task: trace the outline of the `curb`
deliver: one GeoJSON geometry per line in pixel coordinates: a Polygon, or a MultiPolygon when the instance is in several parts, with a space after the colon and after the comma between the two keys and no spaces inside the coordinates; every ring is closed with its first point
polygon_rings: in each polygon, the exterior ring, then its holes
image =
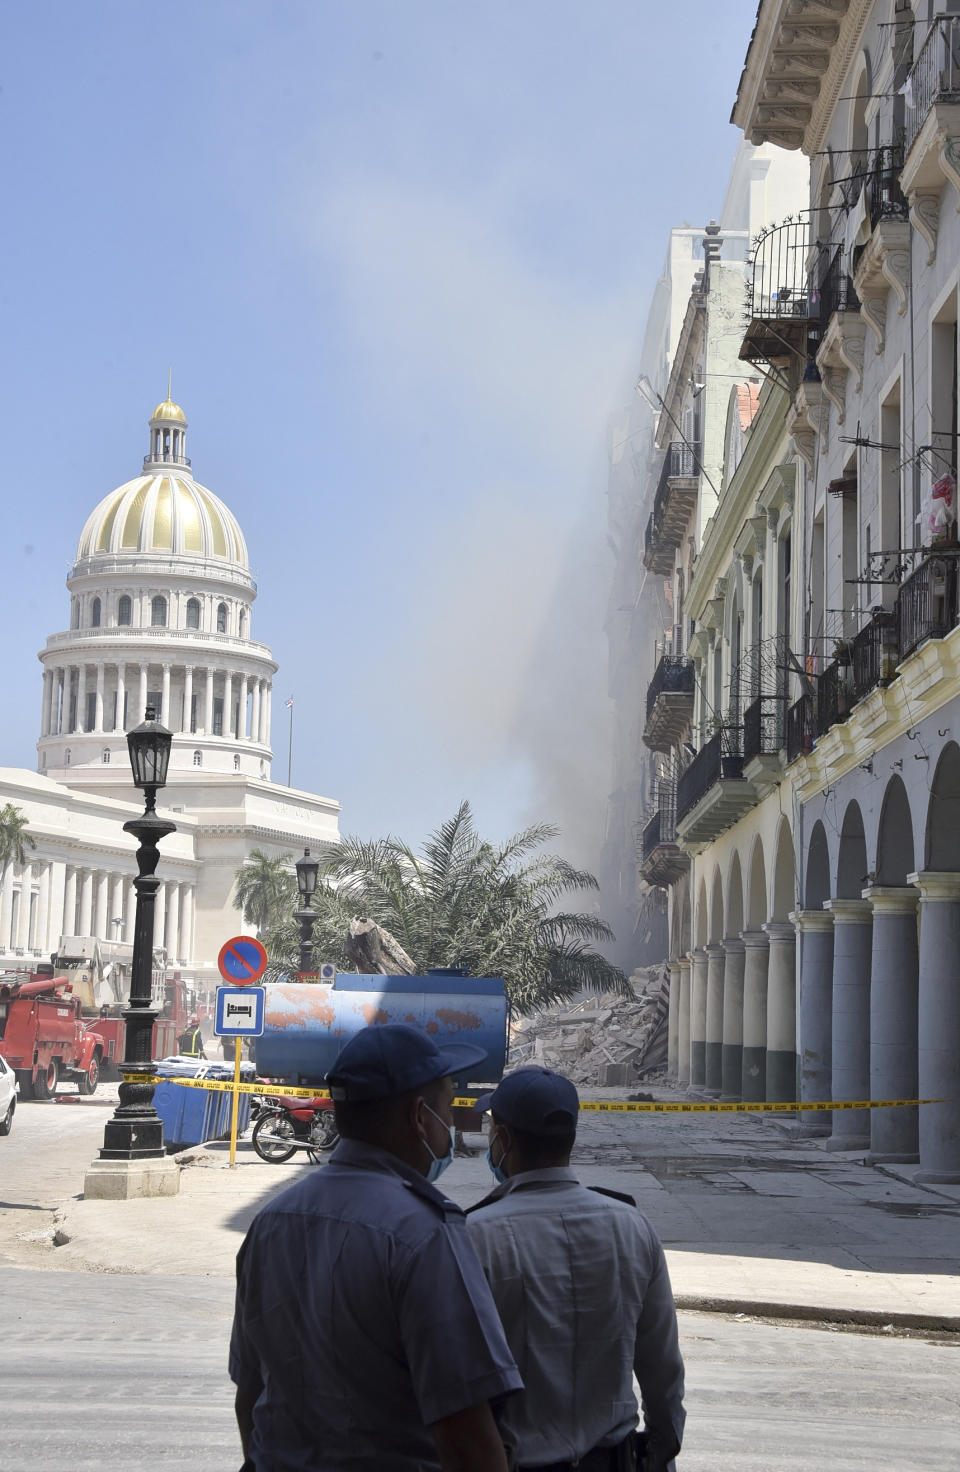
{"type": "Polygon", "coordinates": [[[870,1328],[883,1328],[888,1325],[908,1329],[960,1333],[960,1316],[845,1308],[716,1297],[712,1296],[675,1294],[676,1309],[682,1310],[800,1320],[810,1322],[824,1322],[870,1328]]]}

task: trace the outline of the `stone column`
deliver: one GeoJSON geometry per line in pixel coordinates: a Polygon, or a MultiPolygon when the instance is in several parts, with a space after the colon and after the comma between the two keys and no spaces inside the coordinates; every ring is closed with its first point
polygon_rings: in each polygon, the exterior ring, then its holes
{"type": "Polygon", "coordinates": [[[226,670],[224,677],[223,716],[223,736],[227,739],[234,739],[233,716],[232,710],[233,704],[233,676],[231,670],[226,670]]]}
{"type": "Polygon", "coordinates": [[[85,711],[86,699],[86,682],[87,676],[85,663],[81,663],[79,667],[77,697],[76,721],[74,727],[74,731],[82,733],[86,731],[85,711]]]}
{"type": "Polygon", "coordinates": [[[92,935],[93,893],[93,871],[85,869],[81,871],[79,914],[78,935],[88,937],[92,935]]]}
{"type": "Polygon", "coordinates": [[[259,743],[260,739],[260,718],[261,684],[260,680],[255,680],[253,684],[251,721],[250,730],[251,741],[259,743]]]}
{"type": "Polygon", "coordinates": [[[265,682],[265,688],[263,714],[262,720],[263,726],[262,745],[270,746],[272,713],[272,682],[265,682]]]}
{"type": "Polygon", "coordinates": [[[65,670],[61,667],[56,670],[53,716],[53,724],[51,734],[57,735],[62,734],[64,722],[63,713],[65,702],[65,670]]]}
{"type": "Polygon", "coordinates": [[[172,729],[173,722],[171,718],[170,705],[171,673],[171,666],[166,662],[162,667],[162,705],[158,717],[162,724],[172,729]]]}
{"type": "Polygon", "coordinates": [[[184,681],[184,710],[182,730],[186,733],[192,733],[193,676],[193,665],[187,664],[185,668],[184,681]]]}
{"type": "Polygon", "coordinates": [[[127,878],[125,884],[124,919],[123,938],[125,943],[133,944],[135,930],[136,896],[132,878],[127,878]]]}
{"type": "Polygon", "coordinates": [[[117,684],[115,730],[123,733],[126,729],[124,717],[124,707],[126,695],[126,664],[123,660],[117,663],[117,684]]]}
{"type": "Polygon", "coordinates": [[[53,678],[51,669],[44,669],[43,674],[41,722],[41,737],[46,737],[50,732],[50,713],[52,701],[53,678]]]}
{"type": "Polygon", "coordinates": [[[194,893],[193,885],[186,884],[183,889],[183,897],[181,909],[181,922],[180,955],[189,965],[193,958],[194,893]]]}
{"type": "Polygon", "coordinates": [[[763,930],[742,932],[745,951],[743,1018],[743,1041],[742,1098],[746,1103],[766,1100],[767,998],[769,953],[769,938],[763,930]]]}
{"type": "MultiPolygon", "coordinates": [[[[58,951],[61,936],[65,931],[65,895],[67,875],[67,867],[62,860],[53,860],[50,867],[50,899],[47,916],[47,927],[43,945],[48,955],[58,951]]],[[[72,915],[70,922],[72,928],[72,915]]]]}
{"type": "Polygon", "coordinates": [[[105,666],[101,661],[96,667],[95,708],[94,730],[99,734],[104,730],[104,700],[105,678],[105,666]]]}
{"type": "Polygon", "coordinates": [[[29,936],[29,922],[32,885],[33,865],[29,863],[23,867],[21,882],[20,905],[18,914],[17,935],[14,943],[24,951],[28,950],[29,936]]]}
{"type": "Polygon", "coordinates": [[[243,740],[247,739],[247,713],[248,691],[248,676],[245,674],[241,676],[239,707],[239,739],[243,740]]]}
{"type": "Polygon", "coordinates": [[[51,898],[51,890],[52,866],[49,862],[41,866],[37,912],[37,920],[33,944],[36,949],[46,952],[51,898]]]}
{"type": "Polygon", "coordinates": [[[690,1018],[691,996],[691,964],[689,956],[680,957],[679,966],[680,980],[679,984],[677,1078],[680,1084],[689,1084],[690,1072],[690,1018]]]}
{"type": "Polygon", "coordinates": [[[706,1033],[708,956],[705,949],[696,949],[691,954],[691,1005],[690,1028],[690,1086],[696,1088],[704,1089],[706,1077],[706,1033]]]}
{"type": "MultiPolygon", "coordinates": [[[[832,1017],[832,1097],[834,1101],[868,1099],[870,1083],[870,984],[872,929],[872,910],[864,900],[835,899],[825,903],[834,917],[833,1000],[832,1017]]],[[[866,1149],[870,1142],[868,1111],[846,1110],[833,1112],[831,1134],[825,1149],[837,1151],[866,1149]]]]}
{"type": "Polygon", "coordinates": [[[797,1098],[796,1010],[796,958],[795,931],[792,924],[772,922],[763,926],[770,939],[767,992],[767,1037],[766,1080],[768,1100],[786,1102],[797,1098]]]}
{"type": "Polygon", "coordinates": [[[169,956],[175,963],[180,957],[180,885],[176,882],[169,882],[167,887],[166,940],[166,948],[169,956]]]}
{"type": "Polygon", "coordinates": [[[719,1096],[722,1091],[722,1057],[725,953],[722,944],[712,942],[707,948],[706,1042],[705,1051],[705,1088],[708,1093],[719,1096]]]}
{"type": "MultiPolygon", "coordinates": [[[[832,1055],[833,915],[824,909],[797,910],[791,916],[800,938],[800,987],[799,1008],[800,1100],[813,1102],[832,1100],[832,1055]]],[[[828,1111],[800,1111],[803,1132],[812,1136],[830,1135],[832,1114],[828,1111]]]]}
{"type": "Polygon", "coordinates": [[[213,728],[214,677],[214,669],[208,666],[206,670],[204,735],[210,736],[213,728]]]}
{"type": "MultiPolygon", "coordinates": [[[[863,898],[871,904],[873,913],[870,1000],[870,1099],[918,1098],[918,960],[917,905],[919,890],[910,886],[893,887],[873,886],[863,891],[863,898]]],[[[918,1109],[903,1108],[870,1110],[871,1160],[911,1162],[918,1159],[918,1109]]]]}
{"type": "Polygon", "coordinates": [[[161,881],[156,893],[154,933],[153,946],[155,950],[165,947],[166,901],[166,885],[161,881]]]}
{"type": "Polygon", "coordinates": [[[77,917],[76,911],[77,903],[77,887],[78,873],[76,868],[70,867],[66,870],[65,879],[63,925],[63,933],[71,936],[76,933],[77,917]]]}
{"type": "Polygon", "coordinates": [[[722,1099],[736,1101],[741,1098],[742,1078],[744,999],[745,945],[740,937],[728,937],[722,942],[725,955],[723,998],[722,1078],[722,1099]]]}
{"type": "Polygon", "coordinates": [[[137,710],[132,725],[136,726],[144,721],[146,708],[148,684],[148,668],[147,664],[141,664],[139,671],[139,684],[137,710]]]}
{"type": "Polygon", "coordinates": [[[669,962],[668,1027],[668,1043],[667,1076],[675,1079],[677,1075],[678,1041],[678,1016],[680,973],[679,963],[674,960],[669,962]]]}
{"type": "Polygon", "coordinates": [[[8,864],[0,886],[0,947],[7,950],[12,949],[13,943],[11,932],[13,878],[13,864],[8,864]]]}
{"type": "Polygon", "coordinates": [[[110,875],[104,871],[97,871],[96,877],[94,929],[92,933],[101,940],[107,940],[110,936],[108,921],[108,908],[110,875]]]}
{"type": "Polygon", "coordinates": [[[909,875],[909,880],[920,890],[919,989],[918,1012],[918,1067],[919,1097],[945,1101],[921,1106],[919,1124],[920,1182],[951,1184],[960,1183],[960,982],[957,977],[960,954],[960,873],[927,871],[909,875]]]}

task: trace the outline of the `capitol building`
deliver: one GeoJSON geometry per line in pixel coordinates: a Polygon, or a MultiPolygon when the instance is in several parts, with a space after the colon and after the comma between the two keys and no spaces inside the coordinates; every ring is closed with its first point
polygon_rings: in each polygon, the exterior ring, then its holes
{"type": "Polygon", "coordinates": [[[162,843],[155,937],[159,959],[203,992],[217,982],[216,961],[221,945],[243,926],[231,898],[236,870],[254,847],[271,855],[290,854],[338,836],[338,802],[273,782],[271,738],[273,679],[278,667],[268,646],[253,638],[253,607],[257,592],[241,527],[221,499],[192,476],[184,411],[168,397],[152,414],[142,472],[103,497],[82,528],[69,578],[69,627],[48,637],[39,657],[43,669],[37,771],[0,767],[0,802],[21,809],[36,845],[23,868],[9,863],[0,886],[0,967],[31,968],[57,950],[64,935],[131,944],[133,938],[135,845],[122,823],[142,810],[132,786],[125,735],[152,705],[173,736],[167,786],[162,790],[160,811],[174,820],[178,831],[162,843]]]}

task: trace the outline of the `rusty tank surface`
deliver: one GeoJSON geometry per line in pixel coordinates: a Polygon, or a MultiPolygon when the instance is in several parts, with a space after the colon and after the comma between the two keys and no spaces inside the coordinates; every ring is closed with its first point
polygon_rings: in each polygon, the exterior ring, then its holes
{"type": "Polygon", "coordinates": [[[321,1085],[342,1046],[359,1030],[369,1025],[398,1022],[420,1027],[437,1039],[468,1041],[486,1048],[488,1057],[466,1076],[455,1080],[457,1090],[464,1093],[468,1085],[499,1082],[505,1065],[507,1040],[507,1001],[502,979],[468,977],[459,972],[439,971],[420,976],[338,973],[332,985],[280,981],[266,985],[264,1033],[254,1043],[255,1062],[259,1075],[309,1086],[321,1085]]]}

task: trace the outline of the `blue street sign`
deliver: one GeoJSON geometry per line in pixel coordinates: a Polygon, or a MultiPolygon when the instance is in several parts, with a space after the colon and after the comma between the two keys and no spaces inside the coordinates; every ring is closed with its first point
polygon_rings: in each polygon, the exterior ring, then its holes
{"type": "Polygon", "coordinates": [[[248,986],[241,988],[217,987],[214,1032],[216,1036],[234,1037],[238,1036],[261,1037],[264,1030],[264,1008],[265,992],[263,987],[248,986]]]}
{"type": "Polygon", "coordinates": [[[267,954],[261,942],[257,938],[246,936],[237,936],[226,942],[221,949],[218,958],[218,969],[225,982],[241,985],[257,982],[267,968],[267,954]]]}

